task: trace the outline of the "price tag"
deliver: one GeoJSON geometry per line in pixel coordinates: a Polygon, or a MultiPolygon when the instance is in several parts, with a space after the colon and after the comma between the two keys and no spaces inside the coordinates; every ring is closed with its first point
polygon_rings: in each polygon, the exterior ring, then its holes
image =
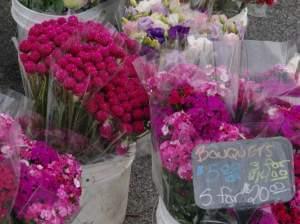
{"type": "Polygon", "coordinates": [[[206,145],[200,145],[195,148],[192,155],[193,171],[194,194],[196,203],[200,208],[207,209],[232,208],[247,209],[274,202],[286,202],[291,200],[295,193],[293,157],[293,149],[291,144],[286,138],[278,137],[273,138],[260,138],[252,140],[245,140],[230,142],[215,143],[206,145]]]}

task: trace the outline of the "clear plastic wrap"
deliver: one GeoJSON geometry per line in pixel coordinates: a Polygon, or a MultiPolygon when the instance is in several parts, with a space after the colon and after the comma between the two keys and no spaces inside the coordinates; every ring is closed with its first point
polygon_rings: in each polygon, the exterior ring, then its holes
{"type": "MultiPolygon", "coordinates": [[[[154,146],[153,161],[153,177],[165,205],[168,211],[178,223],[188,224],[213,223],[263,223],[267,220],[273,223],[296,223],[298,193],[291,199],[298,190],[298,164],[295,160],[298,156],[299,89],[297,70],[295,66],[287,66],[296,52],[296,48],[289,43],[282,43],[251,41],[222,41],[213,43],[208,49],[207,54],[193,54],[191,50],[170,52],[161,55],[159,60],[155,60],[152,64],[146,63],[142,57],[134,63],[144,85],[150,96],[150,102],[152,133],[154,146]],[[192,162],[192,154],[195,154],[198,147],[203,147],[205,152],[210,152],[204,147],[220,147],[227,142],[236,146],[244,140],[248,143],[259,142],[261,137],[264,143],[273,144],[273,137],[282,136],[289,143],[285,148],[280,147],[274,154],[272,166],[282,159],[286,160],[285,172],[281,171],[281,175],[288,173],[286,185],[289,193],[288,197],[270,197],[267,203],[247,201],[251,203],[241,207],[242,198],[232,202],[230,206],[222,205],[224,209],[202,209],[195,200],[195,181],[196,176],[192,162]],[[291,218],[284,221],[284,215],[276,213],[280,210],[285,210],[291,218]]],[[[251,177],[246,174],[234,185],[247,184],[244,178],[249,177],[248,181],[251,186],[251,177]]],[[[223,172],[231,178],[230,170],[224,168],[223,172]]],[[[247,198],[247,190],[242,190],[240,194],[247,198]]],[[[211,155],[211,159],[220,156],[220,154],[211,155]]],[[[242,172],[246,170],[250,172],[250,168],[241,168],[242,172]]],[[[216,187],[222,184],[218,182],[211,186],[216,187]]],[[[210,197],[208,193],[200,197],[210,197]]],[[[264,168],[260,168],[258,172],[263,172],[264,168]]],[[[216,166],[213,171],[216,176],[216,166]]],[[[242,152],[244,145],[238,152],[242,152]]],[[[214,191],[212,196],[217,197],[214,191]]],[[[247,163],[242,161],[243,166],[247,163]]]]}
{"type": "Polygon", "coordinates": [[[61,155],[54,149],[50,147],[44,142],[33,141],[28,139],[27,145],[22,148],[21,155],[20,184],[13,210],[13,217],[16,222],[22,222],[27,223],[33,221],[38,224],[57,223],[59,224],[70,223],[73,217],[77,215],[80,210],[81,182],[81,169],[78,161],[75,160],[72,156],[67,154],[61,155]]]}
{"type": "MultiPolygon", "coordinates": [[[[45,135],[47,142],[61,150],[75,155],[83,164],[90,163],[95,163],[103,160],[103,155],[115,152],[118,154],[125,154],[131,143],[136,141],[146,130],[148,126],[149,115],[148,98],[146,93],[141,84],[133,67],[132,62],[136,56],[137,47],[136,43],[123,34],[116,34],[113,40],[113,44],[108,46],[108,48],[101,48],[101,54],[103,58],[103,62],[95,63],[94,60],[86,63],[86,70],[92,74],[85,79],[77,79],[77,84],[73,85],[65,81],[71,78],[72,80],[72,75],[65,79],[60,76],[65,70],[59,65],[62,59],[53,64],[53,69],[48,89],[47,112],[46,124],[47,128],[45,135]],[[100,68],[100,72],[94,70],[100,68]]],[[[101,35],[105,35],[102,31],[101,35]]]]}
{"type": "Polygon", "coordinates": [[[20,59],[26,93],[35,100],[35,109],[41,116],[44,121],[44,131],[41,129],[35,133],[35,138],[44,139],[51,145],[63,152],[68,152],[80,159],[82,163],[95,163],[106,154],[115,151],[119,154],[125,154],[130,144],[146,132],[148,126],[149,116],[148,97],[139,80],[131,62],[136,58],[139,47],[135,41],[130,39],[123,33],[118,33],[111,27],[93,21],[81,22],[74,16],[67,19],[61,18],[32,26],[28,38],[20,43],[20,59]],[[56,36],[54,31],[59,32],[56,36]]]}
{"type": "MultiPolygon", "coordinates": [[[[18,47],[19,51],[19,60],[25,92],[27,96],[35,100],[35,110],[44,117],[46,116],[47,95],[50,76],[59,74],[61,79],[74,73],[73,78],[77,80],[85,80],[84,84],[76,88],[76,95],[82,94],[85,90],[86,85],[90,82],[93,74],[97,72],[97,89],[105,85],[109,78],[113,77],[123,63],[125,43],[110,25],[104,26],[103,24],[91,21],[85,22],[78,21],[77,17],[72,16],[67,19],[63,18],[46,21],[40,24],[36,24],[30,29],[28,38],[20,42],[18,47]],[[114,58],[109,62],[111,66],[109,71],[106,71],[104,62],[105,56],[114,50],[114,58]]],[[[70,83],[69,79],[69,84],[74,84],[74,80],[70,83]]]]}
{"type": "Polygon", "coordinates": [[[44,142],[33,140],[25,134],[28,133],[33,133],[34,121],[34,114],[31,112],[33,108],[33,102],[21,94],[8,90],[0,94],[0,166],[1,172],[0,201],[0,222],[4,224],[12,223],[28,223],[33,221],[38,224],[53,223],[62,224],[72,220],[73,216],[77,215],[80,209],[81,183],[81,170],[79,162],[72,156],[67,154],[59,155],[57,151],[49,146],[44,142]]]}
{"type": "Polygon", "coordinates": [[[26,143],[26,139],[20,126],[18,120],[24,116],[31,110],[32,106],[31,101],[21,95],[21,94],[9,90],[0,92],[0,164],[1,176],[0,180],[1,184],[0,189],[0,223],[10,223],[10,217],[11,213],[19,187],[20,167],[20,152],[26,143]]]}

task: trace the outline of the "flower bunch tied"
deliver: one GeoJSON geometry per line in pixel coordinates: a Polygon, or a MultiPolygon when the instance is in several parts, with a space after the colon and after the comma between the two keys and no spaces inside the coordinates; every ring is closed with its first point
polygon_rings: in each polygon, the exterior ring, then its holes
{"type": "Polygon", "coordinates": [[[116,34],[101,24],[93,22],[79,22],[76,17],[70,17],[68,21],[62,18],[36,25],[30,30],[28,39],[20,44],[21,53],[20,57],[25,69],[25,79],[29,80],[28,84],[31,94],[36,101],[36,108],[46,119],[47,129],[43,134],[49,143],[65,152],[70,152],[83,162],[112,151],[116,151],[122,154],[128,150],[129,144],[146,131],[149,118],[147,95],[139,82],[131,61],[135,59],[138,48],[137,43],[121,33],[116,34]],[[47,51],[43,55],[42,50],[47,51]],[[33,55],[39,55],[35,59],[33,55]],[[125,94],[128,92],[133,94],[125,94]]]}
{"type": "Polygon", "coordinates": [[[229,19],[225,14],[215,14],[211,15],[206,11],[195,10],[191,8],[190,2],[183,2],[183,3],[173,0],[168,1],[154,0],[147,0],[143,1],[130,1],[129,5],[122,20],[123,28],[124,32],[134,39],[138,40],[143,46],[142,53],[146,54],[154,49],[160,49],[161,47],[176,48],[184,47],[187,45],[194,45],[186,40],[189,35],[193,37],[203,37],[211,40],[230,39],[238,39],[243,38],[247,23],[246,20],[247,16],[245,12],[241,13],[241,15],[237,17],[229,19]]]}
{"type": "Polygon", "coordinates": [[[84,11],[93,7],[97,5],[100,1],[98,0],[18,0],[19,2],[28,8],[35,11],[43,13],[58,15],[64,15],[72,13],[76,13],[84,11]]]}
{"type": "MultiPolygon", "coordinates": [[[[212,220],[230,223],[236,223],[237,219],[232,214],[232,210],[217,210],[212,217],[210,213],[197,207],[194,200],[193,185],[192,153],[197,145],[221,142],[234,141],[259,137],[268,137],[283,136],[291,142],[295,150],[299,150],[299,106],[296,99],[299,95],[298,77],[284,65],[275,65],[271,68],[266,68],[263,73],[246,71],[239,75],[230,71],[226,65],[213,65],[201,66],[181,61],[172,65],[164,66],[152,76],[148,74],[140,77],[147,77],[144,83],[151,97],[150,105],[152,117],[151,118],[156,150],[162,167],[162,186],[165,192],[162,196],[171,215],[181,223],[199,223],[208,217],[212,220]]],[[[298,214],[298,208],[293,201],[297,200],[297,194],[294,200],[287,205],[279,203],[274,207],[293,208],[291,213],[298,214]]],[[[279,223],[294,223],[295,216],[291,215],[291,220],[279,223]]],[[[272,216],[276,220],[282,219],[281,215],[277,216],[272,216]]]]}

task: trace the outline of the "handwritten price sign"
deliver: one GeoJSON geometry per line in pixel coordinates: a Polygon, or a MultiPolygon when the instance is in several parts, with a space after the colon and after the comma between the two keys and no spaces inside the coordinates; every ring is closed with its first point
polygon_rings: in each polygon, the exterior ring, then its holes
{"type": "Polygon", "coordinates": [[[235,207],[242,208],[251,208],[260,205],[275,202],[283,202],[290,201],[293,197],[295,193],[293,161],[293,149],[291,143],[286,139],[279,136],[274,138],[263,138],[251,140],[245,140],[233,142],[223,142],[197,146],[192,155],[193,165],[193,176],[195,199],[196,203],[200,208],[207,209],[214,209],[235,207]]]}

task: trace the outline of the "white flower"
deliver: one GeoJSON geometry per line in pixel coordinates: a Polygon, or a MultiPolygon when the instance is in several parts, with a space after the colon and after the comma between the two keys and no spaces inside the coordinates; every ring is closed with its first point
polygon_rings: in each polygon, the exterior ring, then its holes
{"type": "Polygon", "coordinates": [[[161,0],[142,0],[144,1],[140,1],[138,5],[137,5],[135,9],[139,12],[143,12],[150,13],[152,6],[153,6],[157,4],[161,4],[161,0]]]}
{"type": "Polygon", "coordinates": [[[235,22],[236,24],[240,24],[245,27],[247,26],[248,22],[248,9],[246,8],[244,9],[243,9],[241,13],[229,19],[228,21],[235,22]]]}
{"type": "Polygon", "coordinates": [[[295,74],[297,70],[300,65],[300,54],[296,54],[288,63],[287,68],[288,73],[295,75],[293,74],[295,74]]]}
{"type": "Polygon", "coordinates": [[[267,111],[268,115],[272,118],[273,116],[274,118],[277,113],[278,109],[274,107],[272,108],[271,108],[267,111]]]}
{"type": "Polygon", "coordinates": [[[0,151],[1,151],[2,154],[4,154],[4,156],[9,158],[10,157],[13,155],[13,151],[11,147],[7,145],[3,145],[5,146],[2,146],[0,151]]]}
{"type": "Polygon", "coordinates": [[[169,129],[167,125],[164,125],[161,130],[162,130],[163,135],[165,136],[169,134],[169,129]]]}
{"type": "Polygon", "coordinates": [[[75,178],[74,181],[73,181],[76,188],[80,188],[81,185],[79,180],[75,178]]]}
{"type": "Polygon", "coordinates": [[[225,82],[229,81],[229,77],[226,72],[227,71],[223,71],[220,75],[220,79],[224,82],[225,82]]]}
{"type": "Polygon", "coordinates": [[[169,25],[165,23],[160,20],[156,19],[153,20],[153,25],[151,25],[155,28],[161,28],[165,30],[168,30],[169,29],[169,25]]]}
{"type": "Polygon", "coordinates": [[[86,0],[63,0],[64,6],[67,8],[74,9],[78,9],[82,7],[87,4],[88,1],[86,0]]]}
{"type": "Polygon", "coordinates": [[[39,164],[38,166],[37,164],[37,168],[40,170],[43,170],[44,167],[43,166],[39,164]]]}
{"type": "Polygon", "coordinates": [[[211,51],[213,46],[211,41],[206,38],[202,37],[196,38],[195,36],[191,35],[187,38],[188,43],[188,47],[190,48],[194,48],[200,51],[207,51],[207,50],[211,51]]]}
{"type": "Polygon", "coordinates": [[[169,15],[168,19],[168,23],[173,26],[177,25],[179,22],[179,15],[177,13],[173,13],[169,15]]]}

